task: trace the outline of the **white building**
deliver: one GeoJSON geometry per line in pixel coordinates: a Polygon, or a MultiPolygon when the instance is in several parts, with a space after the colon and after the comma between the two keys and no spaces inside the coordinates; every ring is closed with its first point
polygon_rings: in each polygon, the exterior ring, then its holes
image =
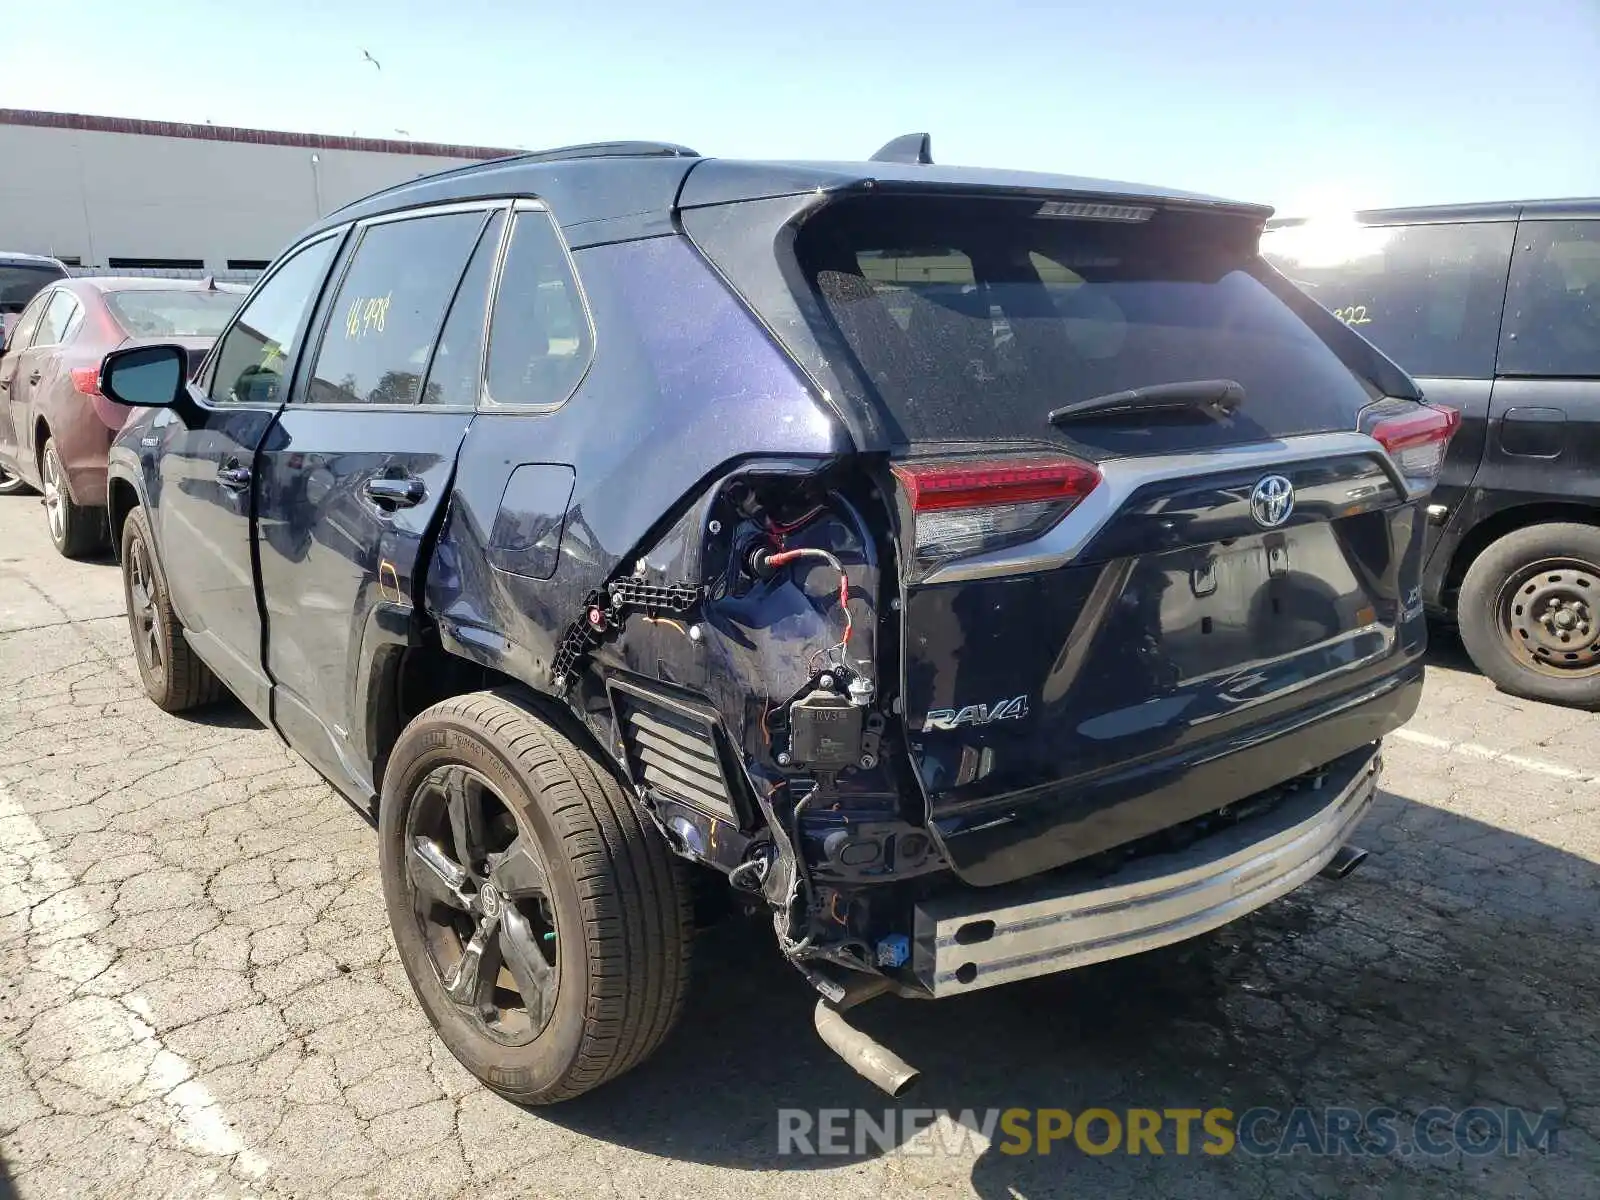
{"type": "Polygon", "coordinates": [[[0,249],[51,255],[75,267],[132,270],[239,272],[261,269],[300,231],[328,212],[372,192],[409,179],[515,151],[483,147],[303,134],[0,108],[0,249]]]}

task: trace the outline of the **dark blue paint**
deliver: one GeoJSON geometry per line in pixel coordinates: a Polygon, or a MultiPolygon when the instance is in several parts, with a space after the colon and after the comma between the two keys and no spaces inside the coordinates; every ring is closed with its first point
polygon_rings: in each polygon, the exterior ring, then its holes
{"type": "Polygon", "coordinates": [[[290,405],[281,413],[257,459],[257,540],[260,558],[260,589],[267,619],[267,670],[273,681],[275,720],[280,731],[327,775],[348,779],[359,792],[372,789],[372,765],[379,751],[366,702],[386,647],[404,643],[404,619],[414,610],[424,541],[448,490],[458,448],[472,414],[420,406],[397,411],[290,405]],[[417,481],[424,499],[414,506],[389,509],[366,494],[365,484],[379,478],[417,481]]]}
{"type": "MultiPolygon", "coordinates": [[[[917,768],[953,864],[969,881],[988,884],[1043,870],[1209,811],[1220,786],[1241,797],[1315,767],[1357,743],[1338,743],[1359,725],[1376,736],[1406,718],[1415,696],[1387,690],[1399,672],[1419,674],[1425,636],[1421,604],[1410,595],[1420,574],[1423,531],[1417,504],[1367,511],[1245,535],[1222,502],[1214,525],[1203,509],[1211,492],[1242,492],[1229,476],[1151,488],[1105,535],[1107,558],[1028,577],[910,588],[906,604],[906,713],[915,732],[929,712],[1028,697],[1028,718],[911,734],[917,768]],[[1376,690],[1366,717],[1327,718],[1376,690]]],[[[1322,479],[1307,498],[1313,509],[1367,476],[1359,459],[1294,467],[1299,478],[1322,479]]]]}
{"type": "Polygon", "coordinates": [[[536,463],[520,465],[512,472],[496,515],[487,552],[491,566],[511,574],[546,580],[554,575],[558,563],[563,530],[576,479],[573,468],[565,464],[536,463]]]}
{"type": "MultiPolygon", "coordinates": [[[[494,164],[394,188],[325,220],[325,226],[423,204],[519,194],[546,199],[567,239],[596,331],[594,362],[572,396],[555,410],[306,407],[304,364],[285,364],[283,408],[215,410],[202,403],[133,420],[113,451],[112,475],[156,512],[157,548],[205,661],[349,796],[370,798],[406,697],[396,681],[414,654],[425,664],[423,688],[514,681],[575,713],[606,752],[618,753],[609,683],[668,687],[714,713],[757,804],[728,822],[695,824],[711,858],[725,868],[811,784],[817,804],[797,823],[802,853],[819,885],[857,887],[945,869],[929,825],[962,877],[985,884],[1036,872],[1212,809],[1373,741],[1409,716],[1419,691],[1421,519],[1367,459],[1341,459],[1295,467],[1300,519],[1268,534],[1246,524],[1248,479],[1222,475],[1146,489],[1077,565],[1014,579],[906,589],[898,581],[899,515],[886,495],[888,443],[854,393],[856,372],[785,278],[778,246],[828,191],[866,186],[1107,190],[1087,181],[902,167],[727,166],[692,158],[494,164]],[[855,630],[849,654],[876,682],[881,761],[792,780],[776,760],[788,704],[812,684],[815,652],[840,637],[834,572],[808,563],[756,580],[738,569],[773,534],[741,488],[805,495],[821,514],[784,537],[842,560],[855,630]],[[702,589],[692,614],[626,616],[589,655],[569,687],[551,677],[556,649],[593,594],[621,577],[702,589]],[[929,710],[1008,700],[1027,694],[1028,718],[980,729],[916,732],[929,710]],[[387,508],[368,492],[377,478],[415,483],[416,505],[387,508]],[[830,858],[842,838],[874,841],[872,861],[830,858]],[[248,487],[228,493],[215,472],[232,463],[253,473],[248,487]],[[694,241],[681,233],[681,204],[746,201],[688,214],[694,241]],[[802,345],[791,358],[771,330],[802,345]]],[[[1150,190],[1115,192],[1221,209],[1248,223],[1263,211],[1150,190]]],[[[1365,362],[1373,349],[1329,317],[1323,335],[1365,362]]],[[[1377,375],[1409,383],[1383,359],[1377,375]]]]}
{"type": "Polygon", "coordinates": [[[843,430],[795,369],[686,242],[675,237],[587,248],[574,256],[598,330],[595,362],[574,396],[553,413],[486,410],[476,417],[462,446],[455,490],[439,542],[439,566],[427,584],[427,604],[449,646],[464,656],[541,688],[549,688],[549,666],[563,630],[582,614],[585,597],[627,563],[651,550],[656,536],[732,463],[754,455],[831,457],[849,451],[843,430]],[[488,549],[512,473],[528,462],[568,463],[576,470],[555,576],[547,581],[494,568],[488,549]],[[505,646],[503,653],[486,653],[485,643],[505,646]]]}

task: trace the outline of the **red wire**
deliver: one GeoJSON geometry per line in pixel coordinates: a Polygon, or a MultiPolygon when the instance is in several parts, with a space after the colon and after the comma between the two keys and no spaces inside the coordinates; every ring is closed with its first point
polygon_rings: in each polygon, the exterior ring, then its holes
{"type": "Polygon", "coordinates": [[[847,647],[850,640],[853,627],[853,623],[848,604],[848,592],[849,584],[847,576],[841,573],[839,597],[840,603],[845,619],[845,625],[841,645],[847,647]]]}

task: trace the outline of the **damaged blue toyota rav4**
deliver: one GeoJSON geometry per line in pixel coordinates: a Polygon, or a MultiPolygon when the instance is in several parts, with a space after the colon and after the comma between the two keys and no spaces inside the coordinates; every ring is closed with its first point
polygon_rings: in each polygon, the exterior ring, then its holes
{"type": "Polygon", "coordinates": [[[1266,209],[1129,184],[935,165],[916,134],[858,163],[726,162],[654,142],[581,146],[476,165],[396,186],[324,218],[272,265],[191,379],[181,347],[139,346],[110,354],[100,377],[105,395],[137,409],[111,454],[109,502],[140,675],[154,703],[176,712],[231,692],[377,822],[384,902],[417,999],[449,1049],[488,1086],[522,1103],[556,1102],[599,1086],[652,1054],[680,1015],[698,895],[726,896],[770,917],[779,951],[818,994],[816,1028],[859,1072],[897,1094],[916,1072],[849,1022],[850,1007],[880,993],[943,998],[1160,946],[1216,927],[1362,857],[1347,841],[1374,798],[1381,738],[1410,718],[1423,683],[1422,511],[1456,415],[1424,404],[1410,377],[1258,257],[1266,209]]]}

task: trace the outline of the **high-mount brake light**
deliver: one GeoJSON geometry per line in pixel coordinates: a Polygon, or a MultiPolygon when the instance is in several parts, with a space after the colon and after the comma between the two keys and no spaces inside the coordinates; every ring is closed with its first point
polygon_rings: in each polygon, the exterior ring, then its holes
{"type": "Polygon", "coordinates": [[[915,558],[922,568],[1032,540],[1057,523],[1101,482],[1101,473],[1091,464],[1062,455],[1022,455],[907,460],[892,467],[915,519],[915,558]]]}
{"type": "Polygon", "coordinates": [[[1094,202],[1046,201],[1036,212],[1035,216],[1049,218],[1141,223],[1150,219],[1154,215],[1155,207],[1094,202]]]}
{"type": "Polygon", "coordinates": [[[1453,408],[1401,401],[1370,407],[1363,416],[1363,429],[1384,447],[1413,490],[1431,487],[1438,478],[1449,442],[1460,424],[1460,413],[1453,408]]]}

